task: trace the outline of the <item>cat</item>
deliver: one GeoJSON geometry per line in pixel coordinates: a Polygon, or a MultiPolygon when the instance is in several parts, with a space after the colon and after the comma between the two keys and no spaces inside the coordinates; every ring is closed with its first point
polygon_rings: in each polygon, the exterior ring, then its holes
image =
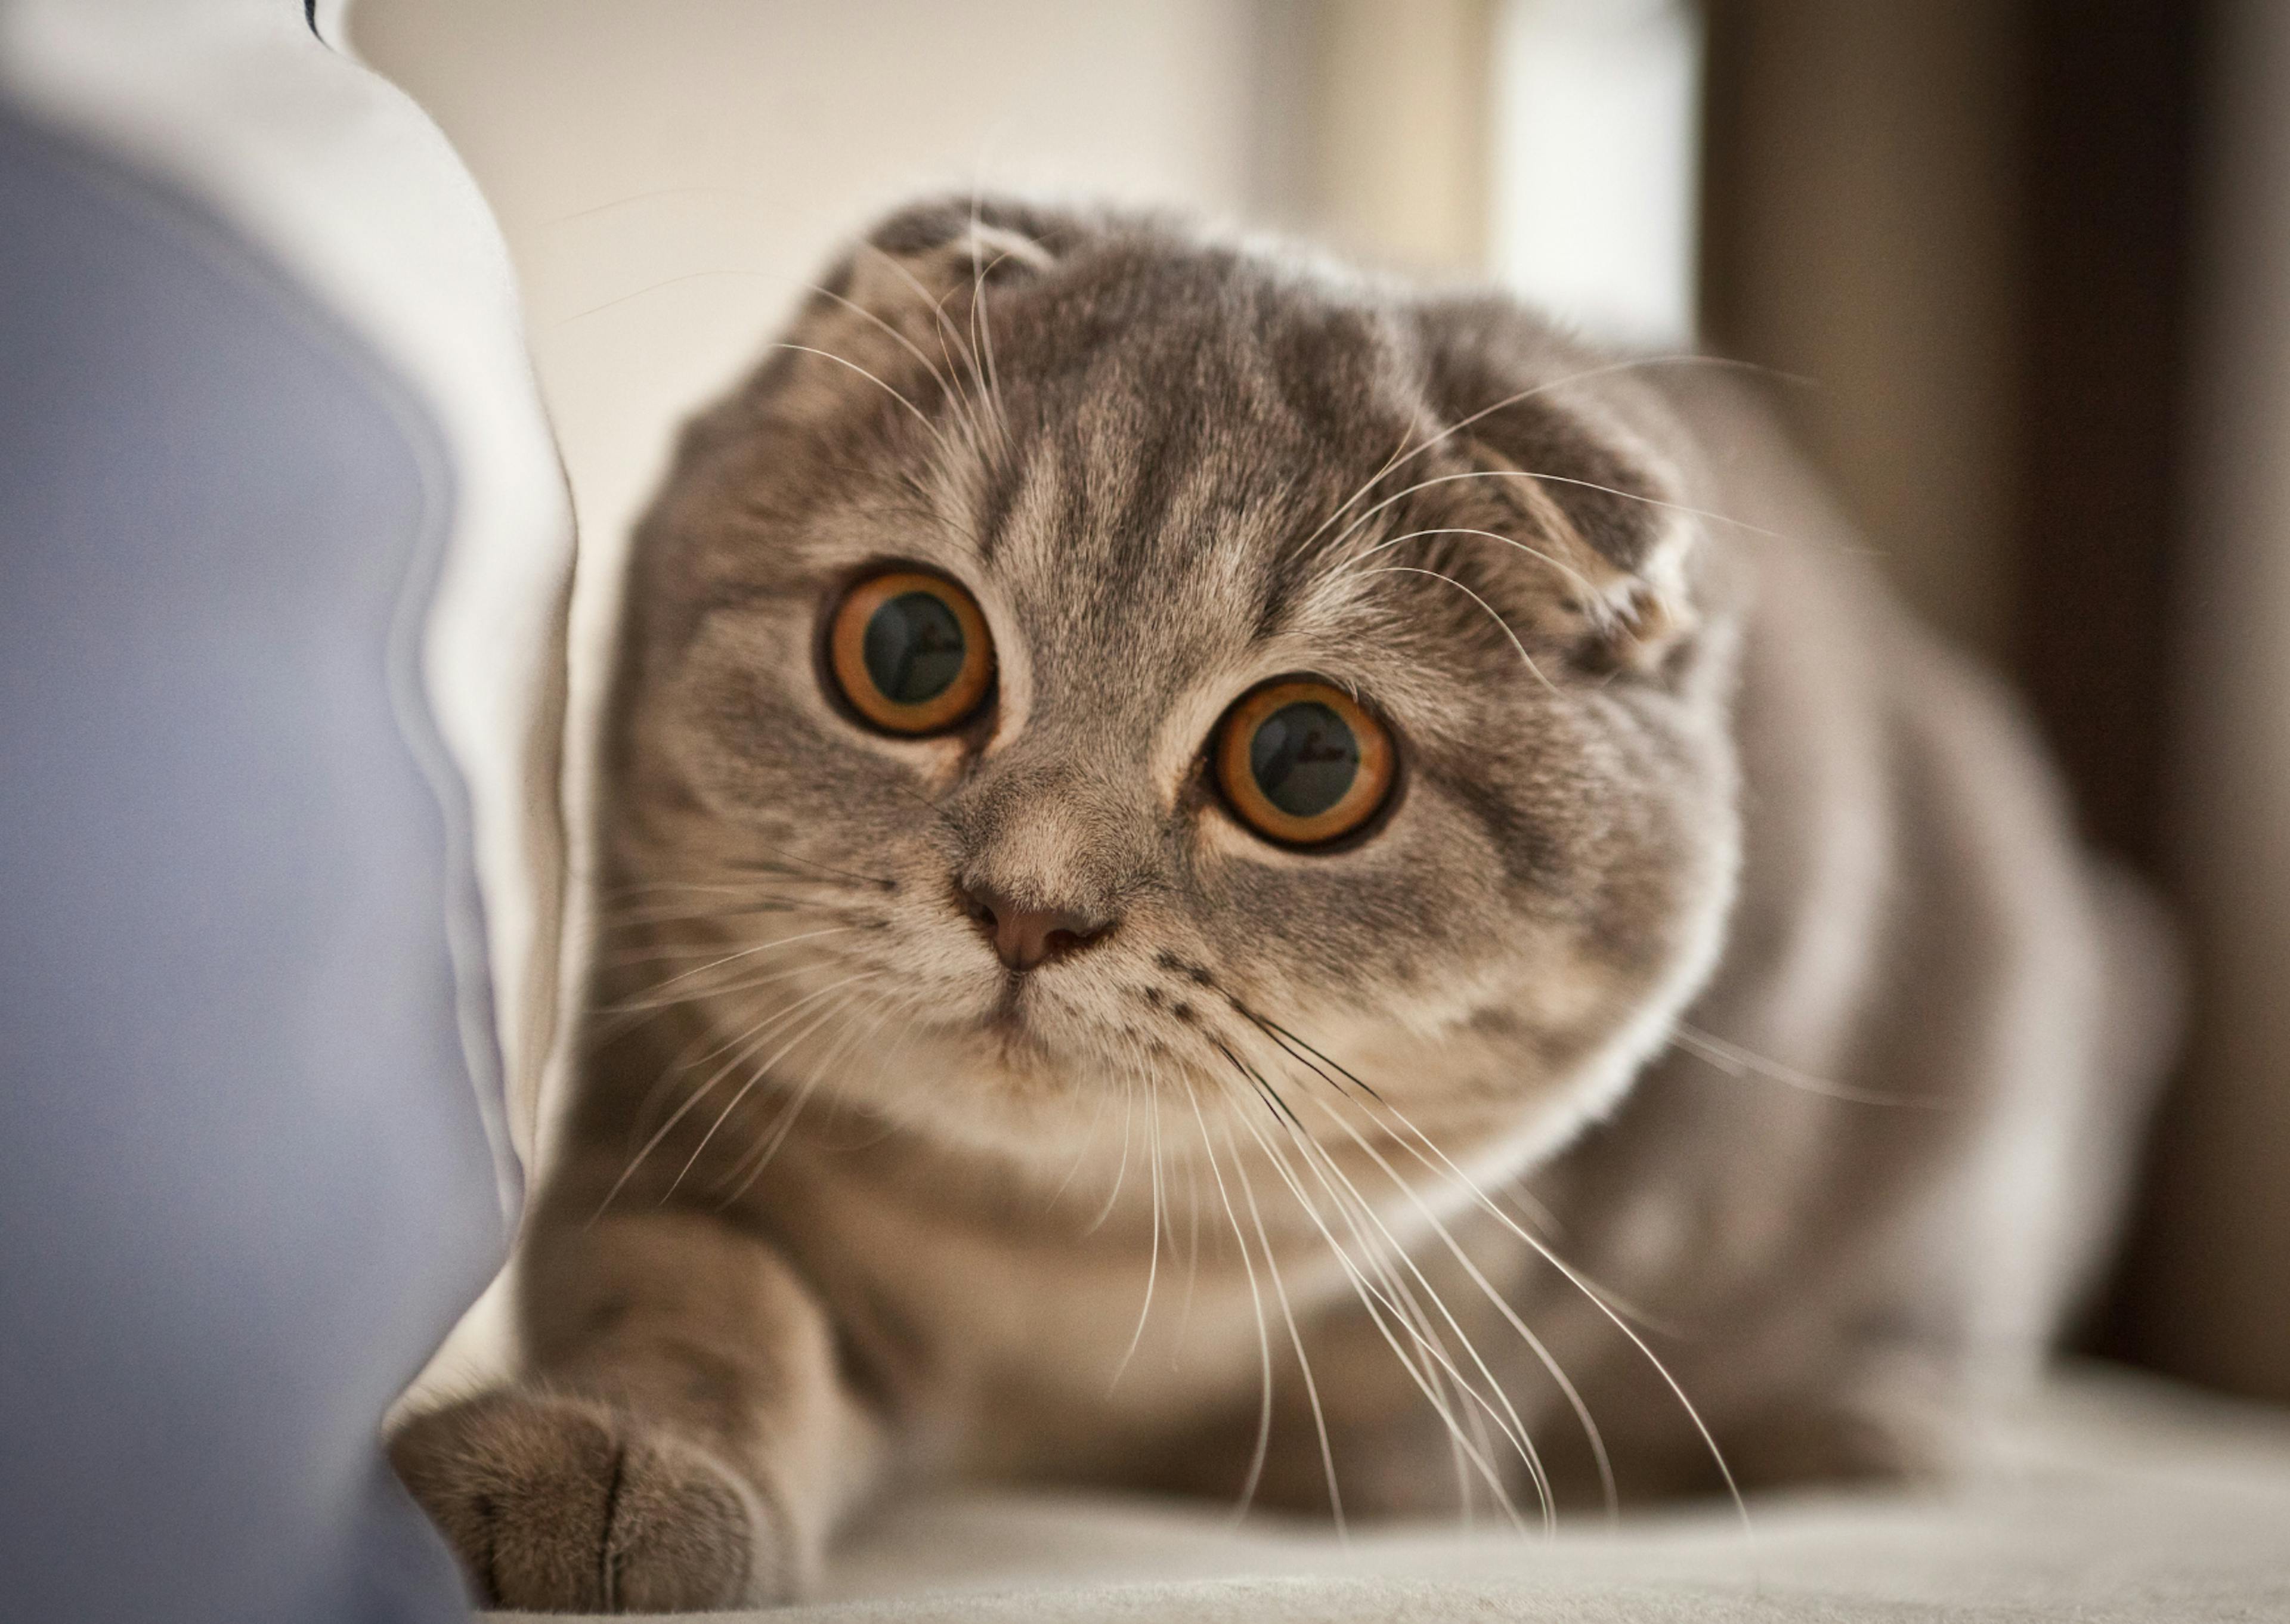
{"type": "Polygon", "coordinates": [[[598,951],[571,1110],[518,1244],[519,1376],[404,1424],[392,1458],[494,1605],[641,1611],[767,1602],[803,1594],[845,1514],[888,1486],[952,1476],[1201,1493],[1343,1518],[1488,1512],[1519,1523],[1676,1493],[1946,1470],[1982,1404],[2030,1372],[2101,1246],[2174,1004],[2166,937],[2144,896],[2083,852],[2031,732],[1995,684],[1909,620],[1735,373],[1695,358],[1601,355],[1493,292],[1413,289],[1156,216],[952,199],[900,211],[842,257],[749,380],[690,425],[635,542],[602,745],[598,951]]]}

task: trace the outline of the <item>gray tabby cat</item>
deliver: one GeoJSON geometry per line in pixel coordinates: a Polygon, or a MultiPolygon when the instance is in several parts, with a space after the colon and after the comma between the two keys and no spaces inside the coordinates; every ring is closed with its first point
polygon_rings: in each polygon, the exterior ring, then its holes
{"type": "Polygon", "coordinates": [[[844,1514],[885,1485],[949,1475],[1177,1490],[1350,1516],[1494,1510],[1520,1521],[1661,1494],[1939,1468],[1987,1388],[2026,1374],[2094,1255],[2168,1017],[2169,964],[2140,901],[2094,870],[2026,729],[1992,684],[1915,628],[1850,555],[1848,532],[1715,367],[1598,356],[1496,296],[1412,292],[1137,218],[943,203],[897,214],[840,264],[750,381],[695,422],[637,540],[605,753],[602,952],[572,1116],[519,1244],[523,1377],[412,1421],[393,1454],[490,1603],[540,1608],[690,1608],[801,1593],[844,1514]]]}

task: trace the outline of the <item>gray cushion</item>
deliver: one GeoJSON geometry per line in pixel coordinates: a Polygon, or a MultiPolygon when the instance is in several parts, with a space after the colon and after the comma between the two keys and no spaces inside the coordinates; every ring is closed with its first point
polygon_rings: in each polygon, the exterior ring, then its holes
{"type": "Polygon", "coordinates": [[[43,1620],[453,1619],[464,1611],[446,1555],[385,1471],[375,1441],[379,1416],[496,1263],[503,1239],[494,1174],[465,1057],[444,929],[449,899],[474,907],[470,876],[447,862],[444,801],[459,796],[419,695],[413,643],[452,503],[435,434],[404,394],[307,296],[193,204],[0,111],[0,1613],[43,1620]]]}

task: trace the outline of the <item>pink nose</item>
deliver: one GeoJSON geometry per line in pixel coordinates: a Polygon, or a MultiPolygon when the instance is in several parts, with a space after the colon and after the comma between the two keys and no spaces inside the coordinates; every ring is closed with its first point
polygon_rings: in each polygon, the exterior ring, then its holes
{"type": "Polygon", "coordinates": [[[1070,908],[1024,907],[988,885],[961,886],[958,895],[965,913],[989,940],[1001,961],[1013,972],[1028,972],[1045,962],[1079,950],[1107,933],[1111,923],[1070,908]]]}

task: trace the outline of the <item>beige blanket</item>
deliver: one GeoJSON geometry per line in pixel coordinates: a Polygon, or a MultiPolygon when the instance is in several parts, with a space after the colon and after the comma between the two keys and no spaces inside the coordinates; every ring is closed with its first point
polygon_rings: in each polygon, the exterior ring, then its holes
{"type": "Polygon", "coordinates": [[[1451,1620],[1758,1620],[1758,1624],[1900,1620],[2290,1622],[2290,1414],[2222,1403],[2120,1373],[2083,1370],[2061,1377],[1998,1431],[1988,1467],[1948,1494],[1820,1493],[1753,1500],[1750,1534],[1722,1505],[1537,1534],[1427,1526],[1375,1528],[1341,1542],[1325,1528],[1256,1518],[1237,1526],[1216,1509],[1097,1496],[965,1493],[917,1500],[883,1510],[845,1542],[820,1600],[792,1611],[717,1618],[770,1618],[779,1624],[909,1624],[915,1621],[1280,1620],[1281,1624],[1451,1620]]]}

